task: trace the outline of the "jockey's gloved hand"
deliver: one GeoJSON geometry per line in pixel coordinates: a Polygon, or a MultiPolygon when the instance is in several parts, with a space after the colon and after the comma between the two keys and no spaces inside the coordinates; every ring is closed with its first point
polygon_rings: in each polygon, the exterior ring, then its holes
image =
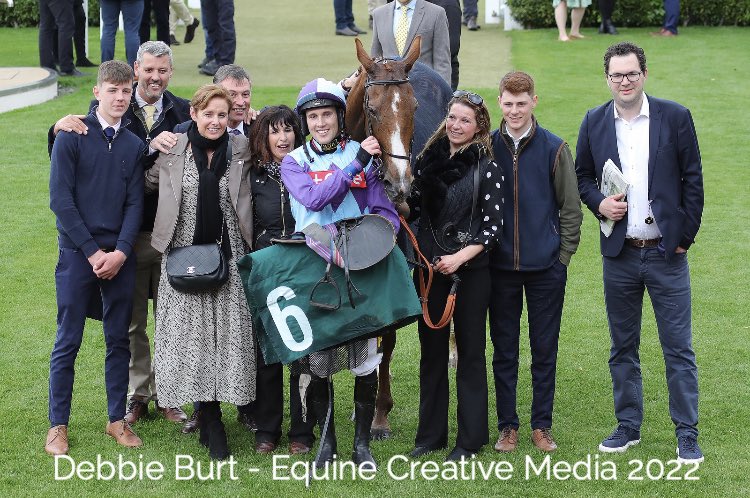
{"type": "Polygon", "coordinates": [[[355,160],[343,169],[343,172],[348,176],[350,180],[364,169],[365,166],[371,161],[372,155],[363,148],[360,148],[356,156],[355,160]]]}

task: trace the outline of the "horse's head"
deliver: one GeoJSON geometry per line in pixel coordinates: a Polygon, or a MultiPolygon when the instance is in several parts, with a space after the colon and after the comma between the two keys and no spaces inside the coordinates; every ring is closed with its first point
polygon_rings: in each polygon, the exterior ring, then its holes
{"type": "MultiPolygon", "coordinates": [[[[419,56],[421,38],[417,36],[403,60],[373,59],[365,52],[360,41],[355,40],[357,55],[363,70],[350,96],[349,108],[353,108],[362,100],[364,113],[364,135],[374,135],[380,144],[384,171],[384,186],[387,194],[392,201],[397,203],[403,201],[410,191],[412,178],[411,167],[411,146],[414,129],[414,117],[417,106],[412,87],[408,79],[408,73],[419,56]]],[[[358,112],[352,109],[351,113],[358,112]]]]}

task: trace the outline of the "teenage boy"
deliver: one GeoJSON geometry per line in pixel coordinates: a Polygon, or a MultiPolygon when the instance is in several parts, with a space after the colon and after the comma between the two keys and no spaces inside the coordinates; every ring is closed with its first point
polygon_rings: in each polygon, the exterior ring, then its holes
{"type": "Polygon", "coordinates": [[[109,421],[105,432],[123,446],[136,447],[143,444],[124,419],[130,356],[128,330],[132,311],[136,264],[132,252],[142,218],[144,192],[142,162],[144,143],[128,129],[121,118],[128,108],[133,90],[132,71],[128,65],[119,61],[106,61],[100,67],[93,93],[99,103],[84,120],[91,132],[85,135],[65,132],[58,136],[52,149],[50,181],[50,206],[57,219],[59,258],[55,272],[58,311],[56,337],[50,360],[49,405],[50,426],[45,445],[45,452],[55,455],[68,453],[68,426],[72,396],[76,357],[81,344],[87,311],[87,303],[97,294],[101,294],[103,327],[106,346],[105,375],[109,421]]]}

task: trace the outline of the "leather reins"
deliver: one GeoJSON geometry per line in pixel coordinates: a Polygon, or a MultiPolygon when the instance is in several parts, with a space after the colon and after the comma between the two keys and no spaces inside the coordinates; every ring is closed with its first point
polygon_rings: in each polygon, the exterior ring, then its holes
{"type": "Polygon", "coordinates": [[[451,274],[452,283],[443,313],[437,324],[433,323],[428,310],[428,296],[432,285],[433,277],[433,271],[432,264],[423,254],[420,249],[416,238],[403,216],[400,216],[401,227],[405,229],[419,261],[411,261],[418,266],[419,294],[424,322],[430,329],[440,329],[448,325],[454,313],[457,288],[461,278],[455,273],[451,274]],[[424,269],[426,269],[428,274],[426,283],[424,276],[424,269]]]}

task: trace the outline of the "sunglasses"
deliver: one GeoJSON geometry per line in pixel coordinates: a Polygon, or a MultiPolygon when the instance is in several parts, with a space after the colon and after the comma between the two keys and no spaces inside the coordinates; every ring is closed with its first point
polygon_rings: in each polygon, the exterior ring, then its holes
{"type": "Polygon", "coordinates": [[[470,102],[475,105],[479,106],[483,105],[483,98],[479,95],[475,93],[461,90],[458,90],[453,93],[452,98],[456,99],[465,97],[470,102]]]}

